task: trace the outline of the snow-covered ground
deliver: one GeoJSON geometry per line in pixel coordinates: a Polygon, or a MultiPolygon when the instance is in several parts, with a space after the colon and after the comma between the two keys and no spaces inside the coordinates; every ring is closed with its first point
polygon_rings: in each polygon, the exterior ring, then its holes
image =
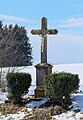
{"type": "Polygon", "coordinates": [[[73,112],[69,112],[69,110],[67,113],[63,113],[59,115],[54,116],[51,118],[56,118],[56,120],[83,120],[83,113],[79,112],[77,113],[73,112]]]}
{"type": "Polygon", "coordinates": [[[41,105],[47,102],[49,100],[46,98],[41,99],[43,100],[37,101],[33,101],[27,104],[24,105],[28,108],[37,108],[41,105]]]}
{"type": "Polygon", "coordinates": [[[0,115],[0,120],[22,120],[25,116],[24,112],[20,112],[17,114],[10,114],[4,115],[0,115]]]}
{"type": "MultiPolygon", "coordinates": [[[[66,113],[61,113],[63,114],[53,116],[53,118],[56,118],[58,120],[80,120],[81,117],[83,117],[83,93],[82,92],[78,92],[80,93],[74,94],[72,96],[74,100],[73,99],[73,103],[72,106],[73,104],[73,109],[69,111],[66,113]],[[76,113],[72,110],[77,110],[75,109],[80,109],[80,112],[76,113]]],[[[14,120],[19,120],[23,118],[24,118],[25,114],[24,112],[20,112],[17,114],[4,115],[0,115],[0,120],[9,120],[7,119],[11,118],[11,120],[13,119],[14,120]]],[[[36,102],[37,101],[33,102],[32,102],[28,104],[26,104],[27,109],[30,110],[28,109],[32,110],[29,108],[32,108],[36,106],[38,107],[42,104],[48,100],[44,98],[43,100],[36,102]]],[[[0,103],[4,103],[5,100],[7,100],[7,93],[1,93],[0,91],[0,96],[1,100],[0,98],[0,103]]]]}
{"type": "Polygon", "coordinates": [[[73,94],[73,105],[72,103],[73,107],[72,110],[77,109],[75,108],[80,109],[81,112],[83,112],[83,92],[80,92],[76,94],[73,94]]]}
{"type": "Polygon", "coordinates": [[[0,103],[4,103],[5,100],[9,100],[7,98],[7,93],[3,92],[5,93],[0,92],[0,103]]]}
{"type": "MultiPolygon", "coordinates": [[[[60,115],[52,116],[58,120],[80,120],[80,117],[82,120],[83,116],[83,93],[81,92],[78,93],[73,95],[74,99],[73,104],[72,103],[73,107],[71,111],[69,111],[66,113],[64,113],[60,115]],[[80,112],[76,113],[75,114],[72,110],[74,110],[79,108],[80,110],[80,112]]],[[[73,74],[78,74],[80,79],[80,89],[78,89],[83,91],[83,64],[79,63],[81,64],[71,64],[55,65],[53,67],[53,71],[51,72],[57,72],[55,71],[62,72],[60,71],[75,73],[73,74]]],[[[36,76],[36,69],[32,66],[33,67],[29,66],[31,67],[25,67],[25,69],[21,69],[20,71],[23,72],[27,72],[31,74],[32,78],[32,87],[31,85],[30,90],[28,94],[29,95],[33,95],[34,93],[35,86],[36,76]]],[[[0,115],[0,120],[8,120],[8,119],[13,117],[15,120],[19,120],[23,118],[25,115],[22,111],[21,113],[13,115],[9,115],[3,116],[0,115]]],[[[8,94],[6,93],[0,93],[0,103],[1,103],[5,102],[3,101],[7,99],[6,95],[8,94]]],[[[37,103],[37,107],[39,104],[41,103],[37,103]]]]}

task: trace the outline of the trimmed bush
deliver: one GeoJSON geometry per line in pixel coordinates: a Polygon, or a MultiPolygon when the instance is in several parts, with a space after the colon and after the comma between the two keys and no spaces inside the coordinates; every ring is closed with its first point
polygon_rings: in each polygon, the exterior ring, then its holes
{"type": "Polygon", "coordinates": [[[51,99],[49,100],[56,101],[54,100],[59,100],[63,102],[63,98],[65,103],[66,103],[70,97],[70,94],[74,92],[78,89],[79,85],[79,78],[77,74],[75,75],[71,73],[61,72],[60,73],[56,73],[50,74],[47,76],[46,77],[44,81],[45,93],[45,95],[49,98],[51,99]]]}
{"type": "Polygon", "coordinates": [[[31,75],[27,73],[8,73],[6,77],[7,79],[7,84],[8,96],[9,100],[10,100],[15,103],[20,103],[21,101],[22,96],[26,94],[26,92],[27,94],[29,90],[28,90],[31,85],[31,75]]]}

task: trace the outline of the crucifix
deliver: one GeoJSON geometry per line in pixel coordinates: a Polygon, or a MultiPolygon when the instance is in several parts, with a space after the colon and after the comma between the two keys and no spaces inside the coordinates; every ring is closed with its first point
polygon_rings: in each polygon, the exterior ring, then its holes
{"type": "Polygon", "coordinates": [[[52,65],[47,63],[47,35],[51,35],[56,34],[59,32],[55,29],[47,29],[47,18],[45,17],[44,16],[41,20],[41,29],[35,29],[30,32],[34,35],[39,35],[41,38],[41,63],[40,63],[36,65],[35,64],[36,72],[36,86],[37,86],[35,90],[35,97],[45,97],[44,94],[44,89],[38,89],[41,88],[43,85],[43,81],[44,79],[47,75],[52,73],[52,68],[53,66],[52,65]]]}
{"type": "Polygon", "coordinates": [[[41,38],[41,63],[47,63],[47,35],[51,35],[56,34],[59,32],[55,29],[47,29],[47,18],[45,17],[43,17],[41,21],[41,29],[35,29],[30,32],[34,35],[39,35],[41,38]]]}

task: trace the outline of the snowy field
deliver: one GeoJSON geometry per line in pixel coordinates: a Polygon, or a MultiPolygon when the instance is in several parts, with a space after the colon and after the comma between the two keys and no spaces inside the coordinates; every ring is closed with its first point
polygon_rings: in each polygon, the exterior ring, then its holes
{"type": "MultiPolygon", "coordinates": [[[[80,79],[80,88],[78,89],[83,90],[83,63],[79,63],[81,64],[61,64],[53,65],[52,73],[57,72],[62,72],[62,71],[66,72],[70,72],[74,74],[78,74],[80,79]]],[[[20,72],[26,72],[31,74],[32,78],[32,85],[30,89],[29,94],[34,94],[34,90],[36,83],[36,70],[34,66],[28,66],[30,67],[26,67],[22,69],[20,67],[20,72]]]]}
{"type": "MultiPolygon", "coordinates": [[[[53,65],[52,73],[57,72],[62,72],[62,71],[66,72],[70,72],[74,74],[78,74],[80,79],[80,90],[83,90],[83,63],[78,63],[80,64],[59,64],[53,65]]],[[[23,72],[30,73],[32,78],[32,87],[31,88],[35,88],[34,87],[36,84],[36,70],[34,66],[30,66],[26,67],[19,67],[14,71],[19,72],[23,72]]],[[[6,75],[6,72],[8,68],[4,68],[3,71],[6,75]]],[[[30,94],[34,91],[31,89],[30,94]]]]}
{"type": "MultiPolygon", "coordinates": [[[[56,118],[58,120],[78,120],[83,119],[83,92],[80,92],[76,94],[72,94],[74,95],[72,97],[74,98],[73,105],[72,103],[73,107],[72,110],[67,112],[68,113],[64,113],[60,115],[53,116],[53,118],[56,118]],[[76,113],[72,111],[77,109],[80,109],[80,112],[76,113]]],[[[63,71],[66,72],[70,72],[76,74],[78,74],[80,79],[80,88],[79,91],[81,90],[82,91],[83,91],[83,64],[79,63],[81,64],[70,64],[58,65],[54,65],[53,67],[53,71],[52,71],[53,73],[57,71],[59,72],[63,71]]],[[[34,93],[35,86],[36,76],[36,71],[34,67],[27,67],[24,69],[19,70],[22,72],[27,72],[31,74],[32,76],[32,87],[31,85],[30,90],[28,94],[29,95],[33,95],[34,93]]],[[[0,120],[8,120],[10,118],[14,120],[18,120],[22,119],[25,115],[23,112],[19,112],[19,113],[14,115],[10,115],[2,116],[0,114],[0,120]]],[[[7,93],[0,93],[0,103],[4,103],[4,101],[8,98],[6,97],[7,93]]],[[[38,107],[40,103],[41,102],[35,104],[37,104],[38,107]]],[[[28,104],[27,106],[26,106],[28,110],[29,108],[28,104]]],[[[44,102],[44,101],[45,100],[41,101],[44,102]]]]}
{"type": "MultiPolygon", "coordinates": [[[[53,65],[52,73],[57,72],[62,72],[62,71],[66,72],[70,72],[74,74],[78,74],[80,79],[80,85],[79,90],[83,90],[83,63],[79,63],[81,64],[63,64],[53,65]]],[[[26,67],[26,68],[21,70],[21,72],[27,72],[31,74],[32,76],[32,84],[29,94],[34,94],[35,82],[36,84],[35,80],[36,82],[36,71],[35,67],[31,66],[33,67],[26,67]]]]}

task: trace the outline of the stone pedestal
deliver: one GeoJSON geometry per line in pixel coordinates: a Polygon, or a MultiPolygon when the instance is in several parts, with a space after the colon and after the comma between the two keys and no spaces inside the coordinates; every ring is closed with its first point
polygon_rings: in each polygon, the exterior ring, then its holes
{"type": "Polygon", "coordinates": [[[43,87],[41,86],[37,86],[34,92],[35,92],[35,97],[38,98],[44,98],[45,96],[45,91],[43,87]]]}
{"type": "Polygon", "coordinates": [[[35,66],[36,68],[36,84],[37,88],[35,90],[35,96],[38,97],[44,97],[44,93],[43,82],[44,79],[47,75],[52,73],[52,67],[54,67],[50,64],[46,63],[40,63],[35,66]]]}

